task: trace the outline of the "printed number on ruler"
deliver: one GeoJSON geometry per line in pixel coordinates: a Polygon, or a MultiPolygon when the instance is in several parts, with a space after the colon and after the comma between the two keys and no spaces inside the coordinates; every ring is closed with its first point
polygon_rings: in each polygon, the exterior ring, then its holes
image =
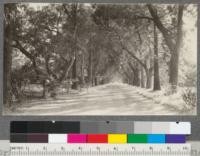
{"type": "Polygon", "coordinates": [[[10,148],[11,156],[190,156],[191,149],[190,144],[72,144],[68,145],[64,144],[31,144],[13,143],[10,148]]]}

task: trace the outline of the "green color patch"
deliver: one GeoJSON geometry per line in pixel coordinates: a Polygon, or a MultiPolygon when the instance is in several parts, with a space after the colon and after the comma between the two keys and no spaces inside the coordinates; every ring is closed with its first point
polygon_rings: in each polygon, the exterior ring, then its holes
{"type": "Polygon", "coordinates": [[[127,143],[147,143],[148,142],[147,135],[145,134],[128,134],[127,137],[127,141],[128,139],[127,143]]]}

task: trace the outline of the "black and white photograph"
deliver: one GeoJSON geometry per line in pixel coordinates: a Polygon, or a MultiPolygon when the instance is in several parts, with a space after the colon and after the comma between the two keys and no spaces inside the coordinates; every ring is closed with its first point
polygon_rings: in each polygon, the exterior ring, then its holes
{"type": "Polygon", "coordinates": [[[26,115],[30,116],[35,115],[41,116],[50,115],[62,116],[79,115],[97,116],[98,115],[108,116],[171,115],[197,115],[197,50],[198,6],[195,4],[163,4],[153,3],[149,4],[141,3],[133,3],[127,4],[119,3],[107,4],[85,3],[9,3],[4,5],[4,54],[3,58],[4,64],[4,96],[3,115],[26,115]]]}

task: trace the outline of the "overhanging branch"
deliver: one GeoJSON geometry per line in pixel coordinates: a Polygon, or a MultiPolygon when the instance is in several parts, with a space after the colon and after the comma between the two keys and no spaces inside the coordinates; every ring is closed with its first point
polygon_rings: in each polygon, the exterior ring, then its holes
{"type": "Polygon", "coordinates": [[[175,44],[172,40],[173,37],[170,35],[167,29],[168,28],[165,28],[163,24],[158,16],[158,15],[155,8],[150,4],[147,4],[147,7],[150,13],[153,18],[153,20],[155,24],[160,31],[163,35],[167,45],[170,50],[170,52],[173,52],[175,47],[175,44]]]}
{"type": "Polygon", "coordinates": [[[121,37],[118,32],[117,32],[114,30],[113,30],[118,38],[121,46],[123,50],[124,50],[133,58],[143,67],[146,69],[147,68],[146,65],[147,64],[145,64],[135,55],[123,44],[121,37]]]}

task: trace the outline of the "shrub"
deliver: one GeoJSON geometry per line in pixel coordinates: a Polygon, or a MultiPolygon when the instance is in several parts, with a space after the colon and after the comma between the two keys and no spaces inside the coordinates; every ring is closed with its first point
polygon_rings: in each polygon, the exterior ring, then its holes
{"type": "Polygon", "coordinates": [[[187,88],[187,90],[186,88],[184,92],[183,90],[182,97],[187,106],[191,107],[195,107],[196,105],[197,100],[197,96],[196,91],[193,90],[195,89],[187,88]]]}

